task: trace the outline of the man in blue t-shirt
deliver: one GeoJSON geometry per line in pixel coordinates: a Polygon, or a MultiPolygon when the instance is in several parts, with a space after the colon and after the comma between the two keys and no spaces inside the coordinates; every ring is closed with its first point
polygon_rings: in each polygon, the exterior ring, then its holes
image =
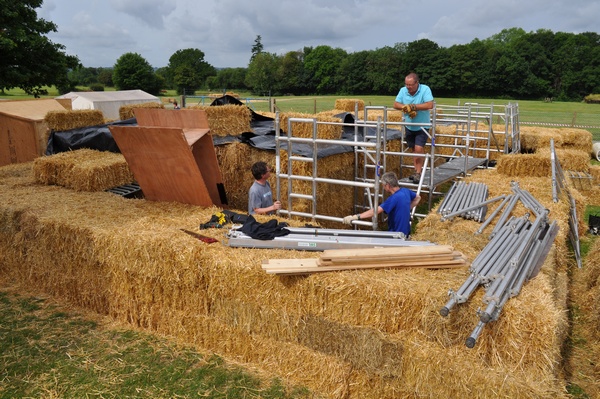
{"type": "MultiPolygon", "coordinates": [[[[395,109],[402,110],[405,114],[405,121],[412,124],[405,127],[405,139],[409,148],[416,154],[423,154],[428,135],[429,129],[430,115],[429,110],[433,108],[434,99],[430,88],[426,85],[419,83],[419,78],[417,74],[411,72],[405,78],[405,87],[402,87],[395,99],[394,106],[395,109]],[[421,123],[426,125],[419,125],[421,123]]],[[[418,183],[421,175],[424,161],[424,157],[414,156],[413,161],[415,172],[410,178],[413,182],[418,183]]]]}
{"type": "MultiPolygon", "coordinates": [[[[411,190],[399,187],[398,179],[395,173],[391,172],[386,172],[381,178],[384,190],[391,195],[377,208],[377,215],[384,211],[388,217],[388,231],[401,232],[407,237],[410,235],[411,228],[410,217],[411,209],[415,207],[420,201],[421,197],[411,190]]],[[[357,215],[351,215],[344,217],[343,223],[351,225],[353,220],[368,219],[372,218],[374,214],[374,210],[370,209],[357,215]]]]}

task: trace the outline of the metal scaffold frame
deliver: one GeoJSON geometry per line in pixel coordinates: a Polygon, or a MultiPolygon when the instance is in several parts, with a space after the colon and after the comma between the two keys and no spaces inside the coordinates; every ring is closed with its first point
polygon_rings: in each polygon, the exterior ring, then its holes
{"type": "MultiPolygon", "coordinates": [[[[413,167],[402,163],[405,157],[425,156],[424,166],[420,181],[415,184],[407,178],[400,178],[400,185],[416,190],[418,194],[429,193],[428,210],[432,208],[434,195],[444,195],[436,189],[443,183],[463,178],[475,169],[481,167],[489,167],[490,153],[517,153],[520,149],[520,134],[518,116],[518,104],[498,105],[484,105],[469,103],[463,105],[438,107],[434,104],[429,124],[424,125],[429,129],[430,151],[422,155],[413,154],[405,147],[404,128],[415,125],[411,123],[388,121],[388,111],[400,112],[385,106],[369,106],[364,108],[363,119],[359,118],[358,103],[355,103],[354,123],[319,121],[315,118],[288,118],[287,123],[287,134],[281,134],[279,111],[275,118],[276,146],[276,196],[281,199],[282,179],[287,179],[287,208],[278,211],[282,215],[303,217],[315,220],[342,222],[342,217],[319,214],[317,200],[317,183],[335,184],[355,187],[355,212],[378,207],[385,199],[379,180],[382,171],[387,171],[388,157],[399,157],[400,168],[413,167]],[[355,158],[355,174],[354,181],[335,179],[319,176],[317,159],[319,145],[336,145],[353,147],[355,158]],[[354,130],[354,140],[341,140],[319,139],[317,135],[318,125],[337,125],[354,130]],[[312,124],[312,138],[293,137],[293,125],[298,123],[312,124]],[[390,151],[388,144],[389,131],[401,132],[401,151],[390,151]],[[295,162],[312,163],[312,176],[295,175],[292,168],[295,162]],[[293,193],[293,180],[311,181],[311,193],[293,193]],[[300,212],[293,209],[293,199],[308,200],[311,204],[311,212],[300,212]],[[295,144],[309,145],[312,149],[312,156],[295,156],[292,149],[295,144]],[[287,149],[288,155],[287,171],[281,170],[281,148],[287,149]],[[435,126],[455,126],[455,131],[451,134],[438,132],[435,126]],[[369,120],[369,111],[382,111],[382,116],[378,116],[376,121],[369,120]],[[452,154],[439,154],[438,148],[452,148],[452,154]],[[486,158],[475,158],[475,153],[484,153],[486,158]],[[443,138],[452,144],[435,142],[443,138]],[[498,130],[498,125],[504,126],[504,130],[498,130]],[[445,162],[436,167],[440,160],[445,162]],[[500,136],[504,137],[503,142],[499,141],[500,136]]],[[[379,218],[375,213],[371,221],[354,221],[354,225],[378,229],[379,218]]],[[[426,214],[417,214],[413,209],[413,216],[424,217],[426,214]]]]}

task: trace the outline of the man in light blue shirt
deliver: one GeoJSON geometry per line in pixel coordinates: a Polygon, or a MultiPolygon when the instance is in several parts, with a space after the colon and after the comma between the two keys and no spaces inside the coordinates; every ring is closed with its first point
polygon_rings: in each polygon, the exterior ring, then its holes
{"type": "MultiPolygon", "coordinates": [[[[430,88],[426,85],[419,83],[419,78],[416,73],[412,72],[405,77],[405,86],[401,88],[395,100],[394,105],[395,109],[402,110],[405,114],[405,121],[409,123],[416,123],[405,128],[405,138],[408,146],[415,154],[424,154],[424,148],[427,141],[428,135],[425,131],[429,132],[430,113],[429,110],[433,108],[434,99],[430,88]],[[417,125],[421,123],[426,125],[417,125]]],[[[413,182],[418,183],[421,175],[424,161],[424,157],[413,157],[413,161],[415,172],[410,178],[413,182]]]]}

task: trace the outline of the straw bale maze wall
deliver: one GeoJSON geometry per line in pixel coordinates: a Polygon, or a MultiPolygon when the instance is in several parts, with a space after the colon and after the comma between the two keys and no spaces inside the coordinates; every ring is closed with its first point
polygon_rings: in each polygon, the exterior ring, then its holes
{"type": "MultiPolygon", "coordinates": [[[[468,275],[467,269],[423,270],[368,270],[295,276],[267,275],[260,266],[265,259],[317,257],[316,253],[270,249],[229,248],[221,243],[206,244],[186,234],[181,229],[195,230],[220,209],[124,198],[107,192],[88,192],[37,183],[31,163],[0,167],[0,277],[39,288],[57,297],[127,323],[170,336],[205,351],[213,351],[235,361],[251,365],[311,389],[319,396],[329,398],[490,398],[566,398],[561,352],[569,328],[566,315],[567,266],[571,261],[567,250],[568,206],[564,201],[552,202],[549,178],[526,176],[517,180],[548,208],[561,229],[539,275],[525,285],[519,295],[508,302],[498,320],[488,324],[472,350],[464,344],[478,321],[476,310],[482,306],[482,290],[443,319],[438,311],[446,302],[448,289],[458,289],[468,275]]],[[[480,223],[464,219],[442,222],[435,211],[421,221],[415,239],[453,245],[471,261],[487,243],[486,234],[474,235],[480,223]]],[[[245,210],[245,193],[252,180],[247,169],[254,160],[264,159],[272,164],[273,155],[238,144],[216,148],[234,209],[245,210]]],[[[491,196],[509,193],[511,177],[491,170],[476,172],[470,180],[488,183],[491,196]]],[[[201,232],[223,241],[225,230],[211,229],[201,232]]],[[[330,166],[332,173],[347,173],[344,159],[338,167],[330,166]]],[[[524,214],[524,208],[515,208],[515,214],[524,214]]]]}

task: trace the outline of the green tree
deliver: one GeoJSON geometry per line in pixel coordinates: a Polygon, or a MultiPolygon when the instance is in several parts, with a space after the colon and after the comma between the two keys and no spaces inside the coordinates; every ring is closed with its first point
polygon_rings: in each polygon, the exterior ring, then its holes
{"type": "Polygon", "coordinates": [[[68,70],[77,67],[79,63],[77,57],[65,55],[63,45],[53,43],[45,35],[50,32],[57,32],[56,24],[37,17],[36,8],[40,8],[44,0],[24,0],[18,1],[0,0],[0,91],[16,87],[22,88],[25,92],[36,97],[45,93],[43,86],[55,85],[60,88],[67,88],[72,86],[67,77],[68,70]]]}
{"type": "Polygon", "coordinates": [[[245,81],[247,86],[251,89],[253,93],[264,96],[276,94],[278,89],[278,73],[282,58],[273,53],[260,52],[249,65],[245,81]]]}
{"type": "Polygon", "coordinates": [[[257,55],[263,52],[263,47],[261,35],[257,35],[256,39],[255,37],[254,45],[252,46],[251,53],[250,63],[254,60],[257,55]]]}
{"type": "Polygon", "coordinates": [[[225,68],[218,71],[216,76],[212,80],[211,78],[210,88],[213,89],[217,88],[225,90],[231,89],[244,90],[248,89],[245,82],[247,68],[225,68]]]}
{"type": "Polygon", "coordinates": [[[201,87],[209,76],[215,76],[217,73],[215,68],[204,60],[205,53],[200,50],[195,48],[190,48],[176,51],[169,59],[168,69],[174,85],[177,89],[178,94],[183,94],[184,91],[189,94],[193,93],[201,87]]]}
{"type": "Polygon", "coordinates": [[[113,81],[117,89],[122,90],[131,90],[138,89],[143,90],[151,94],[159,94],[160,89],[158,80],[151,65],[139,54],[130,52],[122,55],[116,62],[113,68],[113,81]]]}
{"type": "Polygon", "coordinates": [[[366,94],[373,93],[373,89],[368,79],[369,71],[372,66],[369,58],[371,52],[367,50],[349,54],[341,63],[339,66],[338,72],[339,76],[344,76],[340,83],[340,92],[347,94],[366,94]]]}
{"type": "Polygon", "coordinates": [[[333,94],[337,92],[338,83],[343,78],[338,76],[338,67],[347,56],[347,52],[340,48],[334,48],[324,45],[318,46],[308,53],[305,58],[304,64],[307,71],[312,77],[314,81],[314,85],[318,94],[333,94]]]}
{"type": "Polygon", "coordinates": [[[298,95],[303,93],[303,82],[304,68],[303,64],[304,54],[302,51],[291,51],[282,56],[280,67],[278,74],[280,81],[280,89],[282,93],[298,95]]]}
{"type": "Polygon", "coordinates": [[[404,83],[404,77],[407,73],[401,69],[402,65],[403,51],[402,47],[392,47],[386,46],[369,52],[366,62],[367,70],[365,77],[373,93],[385,95],[396,95],[404,83]]]}
{"type": "Polygon", "coordinates": [[[98,74],[98,82],[103,84],[105,86],[109,87],[113,87],[114,85],[112,78],[113,72],[112,68],[100,68],[100,70],[98,74]]]}

